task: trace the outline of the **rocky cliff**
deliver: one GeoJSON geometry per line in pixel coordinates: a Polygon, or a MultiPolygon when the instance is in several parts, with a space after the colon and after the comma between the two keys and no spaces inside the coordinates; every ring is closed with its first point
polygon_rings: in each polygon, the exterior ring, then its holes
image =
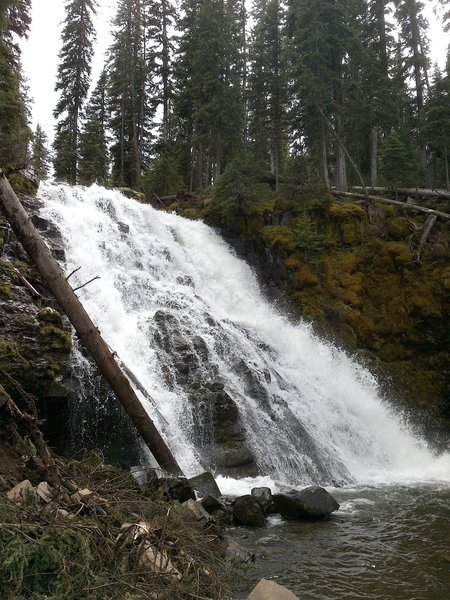
{"type": "MultiPolygon", "coordinates": [[[[421,244],[426,216],[396,207],[336,200],[323,194],[312,192],[291,201],[275,199],[237,206],[233,215],[227,214],[213,201],[199,201],[189,204],[174,203],[170,208],[189,218],[203,218],[220,229],[237,251],[255,267],[268,294],[289,311],[294,319],[302,318],[310,321],[317,332],[327,336],[339,345],[355,354],[377,374],[390,398],[396,398],[406,407],[418,413],[423,424],[431,414],[428,424],[434,430],[438,422],[450,426],[450,329],[448,325],[450,308],[450,229],[448,221],[437,220],[425,242],[421,244]]],[[[434,206],[448,212],[448,207],[443,202],[434,206]]]]}

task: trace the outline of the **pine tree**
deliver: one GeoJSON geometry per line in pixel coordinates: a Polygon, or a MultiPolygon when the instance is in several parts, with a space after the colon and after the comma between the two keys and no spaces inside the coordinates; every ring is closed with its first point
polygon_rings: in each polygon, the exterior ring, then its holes
{"type": "MultiPolygon", "coordinates": [[[[332,123],[339,138],[344,139],[343,109],[344,105],[344,62],[348,54],[348,46],[352,33],[348,27],[348,1],[340,2],[336,0],[289,0],[288,5],[286,33],[288,57],[290,63],[289,74],[291,103],[290,120],[290,133],[295,151],[308,153],[316,163],[318,168],[319,180],[330,188],[328,156],[330,146],[329,131],[332,123]]],[[[345,155],[341,144],[336,143],[336,184],[339,190],[346,188],[346,170],[345,155]]]]}
{"type": "Polygon", "coordinates": [[[113,142],[111,149],[112,161],[112,178],[114,183],[140,189],[142,175],[147,165],[151,149],[152,129],[155,106],[154,93],[150,76],[155,70],[153,55],[147,45],[147,31],[151,24],[148,0],[120,0],[114,22],[114,41],[109,52],[109,108],[111,115],[109,125],[112,132],[113,142]]]}
{"type": "Polygon", "coordinates": [[[34,173],[39,180],[43,180],[47,179],[50,171],[50,152],[48,148],[48,140],[47,136],[39,124],[37,124],[35,133],[34,134],[32,140],[31,167],[34,173]]]}
{"type": "Polygon", "coordinates": [[[25,164],[27,159],[27,150],[31,134],[28,124],[28,115],[26,91],[24,89],[20,59],[20,49],[17,43],[17,38],[23,38],[27,36],[30,23],[30,0],[3,0],[0,4],[0,139],[0,166],[10,164],[25,164]]]}
{"type": "Polygon", "coordinates": [[[242,147],[244,111],[242,83],[244,66],[242,49],[244,44],[242,21],[244,14],[241,0],[216,1],[212,0],[185,0],[182,6],[184,16],[180,23],[182,32],[176,69],[177,97],[175,111],[176,115],[177,139],[182,141],[182,163],[185,169],[185,176],[191,190],[195,187],[199,189],[214,182],[227,164],[242,147]]]}
{"type": "Polygon", "coordinates": [[[109,159],[108,152],[107,134],[106,130],[107,126],[107,101],[106,97],[107,89],[107,75],[106,70],[103,70],[100,76],[96,87],[91,96],[85,112],[86,114],[79,141],[79,181],[83,184],[90,184],[96,182],[100,184],[105,184],[108,176],[109,159]]]}
{"type": "Polygon", "coordinates": [[[62,46],[59,56],[59,61],[57,81],[55,89],[61,94],[53,115],[58,119],[54,144],[55,155],[54,159],[55,177],[73,184],[77,183],[78,173],[79,147],[79,137],[83,106],[89,90],[93,44],[95,33],[92,20],[96,9],[96,0],[66,0],[66,16],[62,33],[62,46]]]}
{"type": "MultiPolygon", "coordinates": [[[[424,125],[424,108],[427,88],[429,90],[428,71],[428,60],[427,55],[428,45],[426,35],[427,23],[422,14],[423,3],[418,0],[396,0],[396,15],[400,25],[402,45],[407,54],[405,63],[405,67],[411,76],[414,82],[416,117],[411,129],[417,130],[417,141],[419,148],[420,162],[421,166],[424,172],[427,166],[427,145],[423,129],[424,125]]],[[[419,185],[424,182],[417,182],[419,185]]]]}
{"type": "Polygon", "coordinates": [[[275,188],[278,189],[282,158],[282,148],[284,140],[284,132],[283,111],[286,103],[285,92],[285,72],[282,57],[282,12],[279,0],[258,0],[255,4],[253,16],[255,20],[249,52],[250,73],[249,78],[249,137],[255,157],[259,160],[270,163],[270,169],[275,179],[275,188]]]}
{"type": "Polygon", "coordinates": [[[441,181],[439,181],[439,170],[438,173],[438,185],[443,185],[450,191],[449,155],[450,153],[450,51],[447,58],[447,71],[444,77],[437,68],[435,73],[432,87],[430,93],[429,99],[425,107],[425,130],[429,141],[430,147],[435,157],[441,164],[441,181]]]}
{"type": "Polygon", "coordinates": [[[362,172],[370,174],[370,182],[373,187],[378,186],[378,158],[380,141],[388,135],[392,127],[399,125],[395,121],[395,96],[390,74],[392,67],[393,39],[390,33],[390,26],[386,18],[386,14],[388,10],[387,0],[368,0],[364,9],[360,30],[361,49],[360,74],[359,82],[360,90],[360,101],[358,109],[355,113],[355,106],[351,107],[350,118],[351,128],[350,135],[351,139],[360,141],[359,152],[355,154],[360,163],[362,172]]]}
{"type": "Polygon", "coordinates": [[[178,16],[176,6],[172,0],[155,0],[150,6],[149,20],[150,24],[147,31],[148,46],[154,58],[154,72],[152,76],[155,88],[155,100],[162,108],[161,133],[161,146],[169,144],[172,139],[171,124],[171,116],[174,94],[173,63],[173,57],[175,49],[173,40],[170,36],[170,32],[176,25],[178,16]]]}

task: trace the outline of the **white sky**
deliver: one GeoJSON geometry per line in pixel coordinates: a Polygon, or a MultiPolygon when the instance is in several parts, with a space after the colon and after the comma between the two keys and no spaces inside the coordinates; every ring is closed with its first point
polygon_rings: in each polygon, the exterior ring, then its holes
{"type": "MultiPolygon", "coordinates": [[[[30,95],[33,101],[32,110],[32,123],[34,129],[38,122],[46,132],[51,141],[54,135],[54,120],[52,114],[58,98],[54,91],[60,45],[61,24],[65,17],[64,0],[32,0],[32,24],[29,39],[22,44],[22,60],[30,91],[30,95]]],[[[95,22],[97,33],[97,39],[93,64],[92,81],[95,83],[103,65],[105,52],[111,41],[109,33],[111,20],[115,13],[117,5],[116,0],[98,0],[97,16],[95,22]]],[[[436,4],[435,0],[424,0],[426,17],[430,20],[430,30],[429,34],[431,49],[431,58],[433,62],[438,62],[442,69],[445,64],[446,51],[450,40],[448,35],[444,34],[442,26],[433,13],[432,8],[436,4]]]]}

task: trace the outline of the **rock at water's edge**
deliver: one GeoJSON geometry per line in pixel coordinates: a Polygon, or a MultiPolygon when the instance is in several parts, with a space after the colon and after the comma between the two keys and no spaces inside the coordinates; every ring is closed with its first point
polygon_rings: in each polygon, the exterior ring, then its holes
{"type": "Polygon", "coordinates": [[[311,486],[300,491],[293,491],[287,494],[277,494],[273,496],[274,501],[277,511],[285,518],[291,520],[309,518],[317,518],[324,517],[339,509],[339,504],[325,489],[319,486],[311,486]]]}
{"type": "Polygon", "coordinates": [[[239,521],[241,524],[252,527],[264,527],[265,523],[265,518],[259,504],[249,495],[244,495],[244,496],[236,498],[232,508],[235,519],[239,521]]]}
{"type": "Polygon", "coordinates": [[[217,498],[221,496],[221,492],[211,472],[207,471],[193,477],[188,480],[189,484],[198,492],[203,496],[209,495],[217,498]]]}
{"type": "Polygon", "coordinates": [[[270,580],[262,579],[261,580],[248,596],[248,600],[298,600],[300,599],[286,588],[270,580]]]}

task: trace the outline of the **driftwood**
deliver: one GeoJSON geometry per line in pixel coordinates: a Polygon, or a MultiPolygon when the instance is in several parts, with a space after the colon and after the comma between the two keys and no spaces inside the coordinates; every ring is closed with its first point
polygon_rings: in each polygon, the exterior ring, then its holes
{"type": "Polygon", "coordinates": [[[378,202],[384,204],[399,206],[409,211],[420,212],[427,214],[436,216],[445,219],[450,220],[450,214],[418,205],[399,201],[378,196],[366,196],[365,194],[361,194],[349,192],[331,191],[334,196],[365,200],[365,201],[378,202]]]}
{"type": "Polygon", "coordinates": [[[39,428],[36,416],[21,410],[19,408],[0,383],[0,407],[5,406],[8,412],[14,420],[15,422],[22,423],[25,427],[28,435],[35,447],[38,455],[42,461],[44,467],[55,466],[55,462],[51,452],[46,443],[39,428]]]}
{"type": "Polygon", "coordinates": [[[13,272],[14,272],[25,287],[29,290],[32,295],[32,296],[40,298],[42,297],[41,295],[32,285],[20,272],[17,268],[13,268],[13,272]]]}
{"type": "MultiPolygon", "coordinates": [[[[446,190],[423,189],[417,188],[394,188],[396,189],[385,187],[369,187],[370,191],[373,193],[396,193],[403,196],[444,199],[450,199],[450,191],[446,190]]],[[[357,192],[365,191],[361,186],[351,186],[351,189],[357,192]]]]}
{"type": "Polygon", "coordinates": [[[433,227],[437,219],[437,215],[430,214],[427,219],[424,225],[423,224],[422,232],[418,248],[416,253],[418,261],[420,261],[421,254],[424,246],[433,227]]]}
{"type": "Polygon", "coordinates": [[[92,356],[98,367],[139,432],[155,458],[162,468],[175,475],[182,474],[181,468],[140,402],[129,381],[118,365],[113,355],[68,282],[64,274],[57,263],[14,192],[0,169],[0,207],[26,251],[37,267],[48,288],[54,295],[75,329],[82,342],[92,356]]]}

